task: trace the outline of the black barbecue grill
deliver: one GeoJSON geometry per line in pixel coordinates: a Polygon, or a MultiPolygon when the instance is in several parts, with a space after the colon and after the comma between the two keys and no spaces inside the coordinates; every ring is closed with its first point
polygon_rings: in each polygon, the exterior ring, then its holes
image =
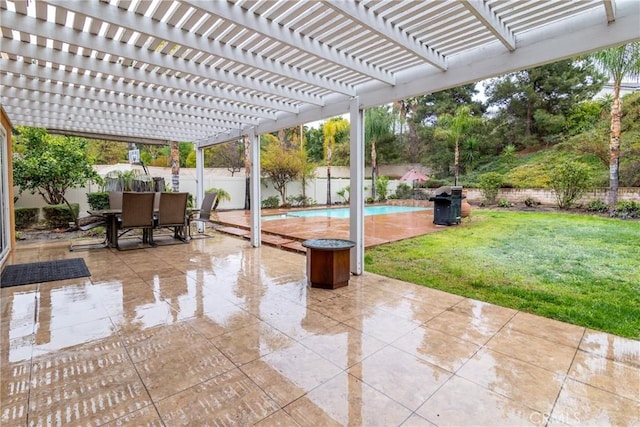
{"type": "Polygon", "coordinates": [[[428,199],[434,202],[434,219],[433,223],[437,225],[448,225],[459,224],[461,221],[461,212],[462,186],[443,186],[436,189],[433,196],[428,199]]]}

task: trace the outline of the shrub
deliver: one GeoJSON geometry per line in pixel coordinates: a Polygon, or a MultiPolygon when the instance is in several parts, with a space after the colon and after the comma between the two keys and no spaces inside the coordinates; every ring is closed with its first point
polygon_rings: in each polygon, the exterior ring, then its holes
{"type": "Polygon", "coordinates": [[[213,187],[206,190],[205,189],[205,193],[216,192],[217,194],[217,199],[216,197],[213,207],[212,205],[212,210],[216,210],[220,202],[225,201],[231,201],[231,197],[229,193],[225,190],[222,188],[213,187]]]}
{"type": "Polygon", "coordinates": [[[342,198],[344,203],[349,203],[349,198],[350,186],[347,186],[342,189],[336,192],[342,198]]]}
{"type": "Polygon", "coordinates": [[[523,202],[527,207],[532,207],[540,204],[541,203],[537,201],[531,197],[528,197],[524,199],[523,202]]]}
{"type": "Polygon", "coordinates": [[[101,210],[109,208],[109,192],[105,191],[101,192],[97,192],[87,193],[87,200],[92,210],[101,210]]]}
{"type": "Polygon", "coordinates": [[[370,204],[375,202],[375,200],[371,197],[370,196],[365,199],[365,203],[366,203],[370,204]]]}
{"type": "Polygon", "coordinates": [[[443,186],[450,185],[446,180],[432,179],[430,179],[423,184],[423,187],[428,188],[438,188],[443,186]]]}
{"type": "Polygon", "coordinates": [[[389,178],[385,176],[382,176],[377,178],[375,183],[378,200],[383,201],[387,199],[389,178]]]}
{"type": "Polygon", "coordinates": [[[315,204],[315,202],[312,198],[308,197],[304,197],[303,195],[299,195],[295,196],[288,196],[287,199],[288,204],[292,206],[293,207],[304,207],[309,206],[315,204]]]}
{"type": "Polygon", "coordinates": [[[603,213],[608,211],[609,207],[606,203],[600,200],[594,200],[588,203],[586,210],[590,212],[599,212],[603,213]]]}
{"type": "Polygon", "coordinates": [[[274,208],[278,208],[280,205],[280,200],[279,196],[274,195],[267,198],[262,201],[262,208],[266,208],[269,209],[274,208]]]}
{"type": "Polygon", "coordinates": [[[508,201],[504,199],[502,199],[498,201],[498,206],[504,208],[508,208],[512,206],[512,204],[508,201]]]}
{"type": "Polygon", "coordinates": [[[27,228],[37,223],[39,218],[39,208],[15,207],[15,225],[16,229],[22,229],[27,228]]]}
{"type": "Polygon", "coordinates": [[[549,180],[549,172],[546,166],[536,162],[536,163],[520,165],[506,172],[505,179],[509,181],[516,188],[548,188],[550,183],[549,180]]]}
{"type": "Polygon", "coordinates": [[[411,199],[413,196],[413,191],[412,187],[405,183],[399,183],[396,189],[395,196],[398,199],[411,199]]]}
{"type": "Polygon", "coordinates": [[[73,216],[66,204],[53,205],[49,205],[42,208],[44,217],[48,225],[53,228],[66,228],[70,222],[74,222],[74,218],[77,218],[79,211],[79,204],[75,203],[71,204],[74,214],[73,216]]]}
{"type": "Polygon", "coordinates": [[[479,177],[479,187],[484,198],[487,204],[494,204],[499,190],[503,182],[503,175],[499,173],[495,172],[489,172],[484,174],[479,177]]]}
{"type": "Polygon", "coordinates": [[[616,203],[616,204],[612,212],[612,216],[618,218],[625,219],[636,218],[640,218],[640,202],[630,201],[620,201],[616,203]]]}
{"type": "Polygon", "coordinates": [[[557,206],[562,209],[569,208],[589,187],[591,182],[589,169],[585,164],[574,161],[568,161],[555,167],[551,173],[551,183],[552,187],[555,192],[557,206]]]}

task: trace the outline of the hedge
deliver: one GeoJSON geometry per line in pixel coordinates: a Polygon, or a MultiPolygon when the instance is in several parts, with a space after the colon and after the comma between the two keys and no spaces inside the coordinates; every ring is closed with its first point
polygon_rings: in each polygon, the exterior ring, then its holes
{"type": "Polygon", "coordinates": [[[37,223],[39,219],[39,208],[19,207],[15,207],[15,225],[16,229],[23,229],[28,228],[33,225],[37,223]]]}
{"type": "Polygon", "coordinates": [[[103,210],[109,208],[109,191],[104,191],[102,192],[97,192],[87,193],[87,197],[88,203],[93,210],[103,210]]]}
{"type": "MultiPolygon", "coordinates": [[[[66,228],[70,222],[73,222],[73,217],[66,204],[61,204],[59,205],[49,205],[42,208],[44,217],[48,225],[53,228],[66,228]]],[[[71,206],[77,218],[79,211],[79,203],[72,203],[71,206]]]]}

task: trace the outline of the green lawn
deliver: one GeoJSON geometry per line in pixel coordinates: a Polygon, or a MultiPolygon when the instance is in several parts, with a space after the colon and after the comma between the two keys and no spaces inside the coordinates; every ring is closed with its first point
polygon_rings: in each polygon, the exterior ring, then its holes
{"type": "Polygon", "coordinates": [[[456,294],[632,338],[640,338],[640,222],[618,220],[584,215],[495,211],[476,209],[470,222],[428,235],[374,248],[366,252],[365,263],[367,271],[407,281],[456,294]]]}

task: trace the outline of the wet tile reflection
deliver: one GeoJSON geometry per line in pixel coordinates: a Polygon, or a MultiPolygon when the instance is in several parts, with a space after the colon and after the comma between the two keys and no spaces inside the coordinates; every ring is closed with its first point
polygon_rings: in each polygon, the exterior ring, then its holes
{"type": "MultiPolygon", "coordinates": [[[[639,424],[640,343],[394,280],[370,274],[351,278],[349,286],[334,291],[307,287],[305,256],[266,247],[254,249],[244,240],[220,236],[183,245],[125,252],[106,250],[81,252],[93,276],[89,278],[0,289],[0,425],[205,425],[475,425],[482,424],[527,425],[639,424]]],[[[66,248],[44,246],[17,254],[16,259],[25,262],[69,256],[66,248]]]]}

